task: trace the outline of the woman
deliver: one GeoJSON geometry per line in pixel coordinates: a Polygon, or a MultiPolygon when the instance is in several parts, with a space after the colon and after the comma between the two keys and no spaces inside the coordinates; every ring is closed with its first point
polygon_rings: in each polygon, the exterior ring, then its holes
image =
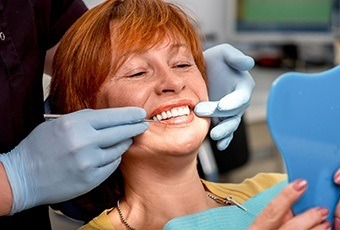
{"type": "MultiPolygon", "coordinates": [[[[229,208],[237,208],[238,215],[248,220],[232,225],[230,222],[230,228],[247,228],[267,203],[262,203],[260,208],[252,211],[253,215],[242,205],[256,195],[268,194],[271,199],[286,184],[285,175],[275,174],[261,174],[238,185],[213,183],[201,180],[196,167],[198,150],[208,131],[210,119],[197,117],[192,111],[197,103],[208,100],[205,78],[205,70],[201,45],[192,20],[178,6],[159,0],[109,0],[87,12],[80,20],[79,19],[64,37],[57,51],[53,67],[54,72],[51,87],[51,103],[53,112],[66,113],[88,107],[94,109],[114,107],[142,107],[146,112],[147,118],[155,121],[150,123],[147,131],[134,139],[134,143],[123,156],[119,171],[115,172],[102,186],[77,199],[78,206],[91,213],[89,219],[96,215],[101,214],[82,228],[87,229],[154,229],[171,228],[176,225],[176,218],[193,214],[204,214],[208,211],[229,208]],[[230,195],[232,200],[222,199],[230,195]]],[[[329,223],[323,222],[325,209],[315,209],[294,218],[291,213],[274,222],[262,223],[261,218],[268,215],[268,210],[254,222],[253,228],[265,226],[274,227],[301,221],[298,217],[307,217],[308,221],[301,222],[302,226],[327,227],[329,223]]],[[[300,196],[306,187],[305,181],[297,181],[284,189],[283,199],[287,193],[292,194],[288,203],[286,199],[280,201],[286,205],[290,205],[300,196]]],[[[212,218],[204,216],[207,221],[212,218]]],[[[288,212],[289,207],[283,211],[288,212]]]]}

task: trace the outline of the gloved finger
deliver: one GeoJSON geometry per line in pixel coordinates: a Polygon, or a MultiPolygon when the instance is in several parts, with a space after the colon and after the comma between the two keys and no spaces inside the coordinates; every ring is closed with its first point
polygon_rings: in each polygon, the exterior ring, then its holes
{"type": "MultiPolygon", "coordinates": [[[[207,117],[215,117],[214,114],[216,110],[217,112],[218,101],[207,101],[205,102],[201,102],[197,104],[196,105],[194,109],[194,113],[198,116],[207,117]]],[[[217,114],[216,117],[219,117],[217,114]]]]}
{"type": "Polygon", "coordinates": [[[120,157],[114,161],[113,161],[108,164],[104,164],[106,165],[102,166],[95,171],[96,173],[96,179],[99,183],[98,184],[108,178],[118,167],[121,161],[121,157],[120,157]]]}
{"type": "Polygon", "coordinates": [[[112,164],[112,162],[116,162],[117,161],[118,163],[119,164],[121,159],[120,159],[123,154],[128,150],[131,145],[132,145],[133,141],[132,139],[128,139],[121,142],[114,146],[112,146],[103,150],[103,155],[102,162],[100,166],[101,167],[105,165],[112,164]],[[118,161],[116,160],[120,160],[118,161]]]}
{"type": "Polygon", "coordinates": [[[112,163],[119,159],[126,150],[130,147],[133,142],[132,138],[126,140],[121,142],[115,145],[105,149],[95,149],[91,151],[81,152],[76,155],[77,161],[82,163],[79,164],[84,168],[90,170],[94,168],[99,168],[112,163]]]}
{"type": "Polygon", "coordinates": [[[251,94],[248,89],[240,89],[232,92],[227,95],[220,100],[218,104],[218,110],[225,112],[226,111],[235,115],[239,113],[243,113],[249,105],[250,104],[251,94]]]}
{"type": "Polygon", "coordinates": [[[222,151],[226,149],[229,145],[233,138],[233,133],[232,133],[228,136],[227,136],[221,140],[220,139],[217,143],[217,146],[218,150],[222,151]]]}
{"type": "Polygon", "coordinates": [[[144,109],[136,107],[125,107],[123,108],[117,108],[111,109],[113,108],[105,109],[93,110],[88,114],[86,114],[86,118],[87,117],[90,124],[94,129],[101,129],[114,126],[125,124],[130,124],[142,121],[146,116],[146,112],[144,109]]]}
{"type": "Polygon", "coordinates": [[[220,100],[218,107],[221,110],[229,110],[245,105],[249,105],[251,98],[253,90],[254,90],[255,84],[254,80],[248,72],[242,72],[241,74],[240,72],[239,80],[235,82],[234,89],[233,91],[227,94],[223,97],[220,100]]]}
{"type": "Polygon", "coordinates": [[[225,120],[224,120],[221,122],[210,131],[210,135],[213,140],[220,140],[224,138],[234,132],[238,127],[241,120],[242,119],[238,116],[233,116],[235,117],[228,118],[225,120]]]}
{"type": "Polygon", "coordinates": [[[97,168],[92,172],[86,175],[87,177],[85,181],[90,181],[88,182],[95,186],[94,187],[98,186],[98,185],[109,177],[118,167],[121,161],[121,157],[119,157],[119,158],[112,162],[103,166],[97,168]]]}
{"type": "Polygon", "coordinates": [[[247,90],[237,90],[222,98],[220,101],[211,101],[201,102],[197,104],[194,109],[194,113],[198,116],[209,117],[228,117],[237,115],[242,116],[244,112],[250,104],[251,95],[249,94],[247,90]]]}
{"type": "Polygon", "coordinates": [[[222,111],[218,108],[219,101],[209,101],[205,102],[201,102],[197,104],[196,105],[194,109],[194,114],[195,112],[196,116],[207,117],[228,117],[235,116],[237,115],[242,116],[245,110],[249,105],[249,104],[244,105],[240,107],[234,108],[230,110],[226,110],[222,111]]]}
{"type": "Polygon", "coordinates": [[[239,50],[235,48],[229,44],[220,44],[222,45],[215,46],[211,48],[204,51],[205,60],[209,60],[209,56],[216,56],[216,53],[221,54],[223,55],[223,59],[227,64],[228,65],[233,68],[240,71],[248,71],[253,68],[254,64],[255,64],[254,59],[250,57],[245,55],[239,50]]]}
{"type": "Polygon", "coordinates": [[[237,70],[242,71],[248,71],[254,67],[255,63],[254,59],[249,56],[246,55],[239,50],[228,44],[225,44],[224,60],[228,63],[228,65],[237,70]]]}
{"type": "Polygon", "coordinates": [[[125,125],[121,125],[104,129],[99,130],[97,133],[96,137],[96,141],[99,147],[102,148],[106,148],[114,145],[122,141],[133,137],[142,133],[146,131],[149,125],[147,122],[142,122],[138,123],[125,125]]]}

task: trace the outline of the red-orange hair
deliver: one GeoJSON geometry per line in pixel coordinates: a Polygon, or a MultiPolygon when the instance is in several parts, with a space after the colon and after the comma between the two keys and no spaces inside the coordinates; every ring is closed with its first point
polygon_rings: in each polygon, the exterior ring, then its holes
{"type": "Polygon", "coordinates": [[[52,80],[50,92],[50,101],[53,112],[63,113],[67,113],[82,109],[87,105],[91,107],[94,103],[95,97],[104,81],[109,75],[114,73],[131,53],[138,53],[143,52],[162,42],[167,36],[179,42],[180,39],[184,39],[191,51],[195,61],[203,77],[206,78],[203,54],[200,39],[197,30],[197,25],[194,20],[176,5],[160,0],[108,0],[90,10],[86,13],[70,28],[61,41],[54,60],[53,69],[52,80]]]}

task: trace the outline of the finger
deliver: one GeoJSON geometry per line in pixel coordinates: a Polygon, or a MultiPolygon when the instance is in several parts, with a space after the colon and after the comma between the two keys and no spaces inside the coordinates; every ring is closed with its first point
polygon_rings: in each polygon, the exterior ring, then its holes
{"type": "Polygon", "coordinates": [[[218,106],[220,110],[232,110],[232,109],[246,105],[247,106],[243,109],[247,108],[250,102],[253,90],[254,90],[255,84],[255,83],[251,75],[247,72],[243,72],[239,74],[242,76],[239,76],[241,80],[237,81],[234,87],[234,91],[229,93],[221,99],[219,104],[218,106]]]}
{"type": "Polygon", "coordinates": [[[310,229],[311,230],[318,230],[331,229],[331,224],[328,222],[326,221],[310,229]]]}
{"type": "Polygon", "coordinates": [[[197,104],[196,105],[194,109],[194,113],[198,116],[208,117],[212,117],[214,116],[214,112],[218,110],[217,109],[218,102],[214,101],[208,101],[206,102],[201,102],[197,104]]]}
{"type": "Polygon", "coordinates": [[[242,71],[248,71],[253,68],[255,63],[253,58],[247,56],[239,50],[228,44],[223,44],[223,48],[225,52],[223,52],[224,58],[224,59],[228,65],[237,70],[242,71]]]}
{"type": "Polygon", "coordinates": [[[254,59],[249,56],[244,55],[243,57],[231,57],[228,62],[229,65],[233,68],[240,71],[247,71],[251,70],[254,66],[255,62],[254,63],[254,59]]]}
{"type": "Polygon", "coordinates": [[[221,111],[218,107],[219,103],[218,101],[209,101],[205,102],[201,102],[195,105],[194,112],[197,116],[206,117],[218,117],[222,118],[223,117],[229,117],[239,115],[241,116],[244,112],[248,105],[249,104],[238,107],[233,108],[229,110],[227,109],[229,108],[222,108],[225,110],[221,111]]]}
{"type": "Polygon", "coordinates": [[[82,165],[86,166],[88,169],[99,168],[108,165],[114,165],[119,163],[121,158],[122,154],[126,152],[133,142],[133,140],[132,139],[128,139],[108,148],[104,149],[97,149],[92,151],[88,151],[84,154],[80,153],[77,156],[79,160],[83,162],[82,165]],[[113,162],[117,162],[113,164],[112,164],[113,162]]]}
{"type": "Polygon", "coordinates": [[[103,151],[104,153],[104,157],[100,166],[101,167],[108,164],[112,164],[112,162],[116,162],[129,148],[132,145],[133,141],[134,140],[130,139],[124,141],[114,146],[109,147],[111,148],[107,148],[103,151]]]}
{"type": "Polygon", "coordinates": [[[144,109],[136,107],[125,107],[123,108],[114,108],[94,110],[88,110],[89,112],[86,116],[87,119],[91,126],[95,129],[101,129],[114,126],[125,124],[130,124],[134,123],[139,122],[146,117],[146,112],[144,109]]]}
{"type": "Polygon", "coordinates": [[[241,118],[237,116],[233,116],[235,117],[228,118],[219,123],[218,125],[211,130],[210,135],[213,140],[220,140],[234,132],[238,127],[241,120],[241,118]]]}
{"type": "Polygon", "coordinates": [[[221,140],[217,142],[217,146],[218,150],[222,151],[224,150],[228,147],[230,143],[233,138],[233,133],[230,134],[230,135],[221,140]]]}
{"type": "Polygon", "coordinates": [[[145,122],[141,122],[135,124],[121,125],[109,128],[99,130],[95,136],[97,144],[100,148],[107,148],[111,146],[113,146],[120,142],[124,140],[129,139],[142,133],[146,131],[149,125],[149,124],[145,122]]]}
{"type": "Polygon", "coordinates": [[[334,175],[334,182],[339,185],[340,185],[340,169],[338,169],[334,175]]]}
{"type": "MultiPolygon", "coordinates": [[[[329,213],[328,209],[326,208],[312,208],[301,214],[296,216],[292,219],[284,224],[281,229],[306,229],[317,228],[317,229],[322,225],[323,227],[324,223],[323,222],[325,221],[329,213]]],[[[329,222],[325,222],[328,226],[329,228],[330,226],[329,222]]],[[[328,228],[323,228],[326,229],[328,228]]]]}
{"type": "Polygon", "coordinates": [[[119,158],[114,161],[113,161],[110,163],[102,166],[98,168],[97,168],[91,176],[95,176],[98,183],[98,184],[103,181],[107,179],[118,167],[121,161],[121,157],[119,157],[119,158]]]}
{"type": "Polygon", "coordinates": [[[294,216],[293,212],[291,211],[293,210],[289,210],[285,215],[282,220],[283,220],[283,224],[284,223],[293,218],[294,216]]]}
{"type": "Polygon", "coordinates": [[[335,212],[334,226],[335,230],[340,230],[340,201],[339,201],[336,207],[335,212]]]}
{"type": "Polygon", "coordinates": [[[334,229],[336,230],[340,230],[340,218],[336,217],[334,223],[334,229]]]}
{"type": "Polygon", "coordinates": [[[251,97],[251,91],[247,89],[237,89],[225,96],[219,101],[217,109],[224,112],[227,111],[232,112],[236,114],[243,112],[249,106],[251,97]]]}
{"type": "Polygon", "coordinates": [[[269,202],[269,203],[256,219],[252,225],[254,229],[277,229],[283,224],[283,220],[287,218],[287,213],[290,211],[291,207],[296,200],[300,197],[305,190],[307,186],[307,182],[304,180],[296,180],[288,185],[287,187],[282,190],[278,196],[269,202]]]}
{"type": "Polygon", "coordinates": [[[224,97],[219,101],[213,101],[201,102],[196,105],[194,111],[197,116],[212,117],[228,117],[238,115],[242,115],[249,105],[251,97],[251,91],[247,89],[239,89],[230,93],[224,97]]]}

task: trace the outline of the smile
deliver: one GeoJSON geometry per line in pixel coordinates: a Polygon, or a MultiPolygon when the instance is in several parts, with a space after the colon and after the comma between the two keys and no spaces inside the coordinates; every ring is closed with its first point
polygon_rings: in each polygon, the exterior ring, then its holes
{"type": "Polygon", "coordinates": [[[187,116],[191,113],[190,112],[189,106],[180,106],[182,107],[177,107],[173,108],[170,110],[161,112],[161,113],[156,115],[151,118],[156,121],[160,121],[165,120],[182,116],[187,116]]]}

